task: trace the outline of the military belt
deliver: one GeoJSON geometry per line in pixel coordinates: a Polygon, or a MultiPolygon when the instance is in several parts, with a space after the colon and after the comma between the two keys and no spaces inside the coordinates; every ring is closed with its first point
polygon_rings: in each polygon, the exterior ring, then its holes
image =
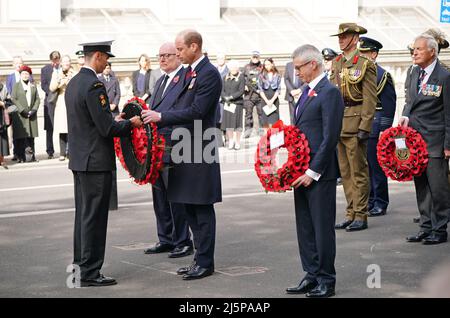
{"type": "Polygon", "coordinates": [[[361,102],[349,101],[344,100],[344,105],[347,107],[351,107],[361,105],[361,102]]]}

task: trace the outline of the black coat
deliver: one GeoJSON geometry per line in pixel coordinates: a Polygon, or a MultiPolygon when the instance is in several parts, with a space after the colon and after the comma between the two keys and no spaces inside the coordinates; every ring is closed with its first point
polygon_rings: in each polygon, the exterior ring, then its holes
{"type": "Polygon", "coordinates": [[[114,150],[113,137],[129,135],[132,123],[128,120],[117,122],[112,118],[108,98],[104,84],[100,81],[92,70],[83,67],[78,74],[70,81],[66,89],[65,100],[67,109],[68,127],[68,131],[70,138],[70,156],[69,169],[76,171],[110,171],[115,170],[115,154],[114,150]]]}
{"type": "Polygon", "coordinates": [[[148,104],[150,96],[151,95],[149,87],[150,78],[151,70],[147,70],[145,74],[144,85],[144,91],[138,91],[137,84],[138,77],[141,70],[137,70],[132,73],[132,85],[133,95],[137,97],[141,97],[146,94],[150,95],[149,96],[146,101],[148,104]]]}
{"type": "MultiPolygon", "coordinates": [[[[222,197],[220,168],[217,149],[211,150],[215,134],[211,133],[203,138],[206,130],[216,127],[217,119],[217,109],[222,87],[222,81],[219,73],[206,56],[195,68],[196,77],[190,80],[186,80],[172,110],[161,113],[161,126],[174,126],[174,134],[177,133],[176,128],[184,128],[177,132],[181,133],[190,132],[190,155],[187,159],[179,163],[175,163],[169,171],[169,179],[168,198],[170,202],[202,205],[206,205],[221,202],[222,197]],[[203,153],[211,154],[215,152],[216,158],[211,162],[206,162],[203,153]]],[[[173,152],[178,152],[179,143],[174,145],[173,152]]],[[[188,144],[185,139],[184,145],[188,144]]],[[[174,158],[172,153],[172,162],[174,158]]]]}
{"type": "Polygon", "coordinates": [[[119,114],[119,111],[118,106],[120,101],[121,93],[119,81],[116,76],[115,76],[111,74],[110,77],[109,81],[106,81],[105,77],[102,75],[99,76],[99,80],[105,85],[105,89],[106,89],[109,102],[116,105],[116,109],[112,112],[115,114],[119,114]]]}

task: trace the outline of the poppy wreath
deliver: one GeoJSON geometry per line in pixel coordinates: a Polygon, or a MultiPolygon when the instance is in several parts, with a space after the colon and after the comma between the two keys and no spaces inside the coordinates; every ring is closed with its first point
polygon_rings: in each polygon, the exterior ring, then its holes
{"type": "Polygon", "coordinates": [[[291,125],[284,125],[282,121],[277,121],[268,132],[260,140],[257,147],[257,151],[255,155],[255,171],[262,185],[266,192],[284,192],[292,189],[291,184],[299,177],[304,174],[309,167],[310,155],[310,150],[308,142],[305,135],[295,126],[291,125]],[[279,148],[271,149],[270,144],[271,135],[284,131],[284,144],[279,147],[284,148],[288,151],[288,160],[279,168],[275,158],[279,148]]]}
{"type": "MultiPolygon", "coordinates": [[[[138,128],[133,128],[129,137],[118,137],[114,138],[114,146],[116,154],[123,167],[129,174],[137,184],[142,185],[149,183],[154,184],[159,176],[159,174],[163,167],[163,157],[165,145],[165,140],[163,136],[159,134],[155,123],[151,123],[138,128]]],[[[129,100],[125,105],[123,109],[124,117],[128,119],[136,115],[140,116],[143,109],[147,111],[148,107],[142,99],[136,97],[129,100]]]]}
{"type": "Polygon", "coordinates": [[[380,165],[386,176],[394,180],[401,181],[409,181],[413,179],[413,176],[420,176],[426,168],[428,163],[428,155],[427,146],[423,138],[417,131],[410,127],[392,127],[384,131],[380,137],[377,146],[377,158],[380,165]],[[397,149],[395,141],[398,138],[405,138],[406,149],[397,149]]]}

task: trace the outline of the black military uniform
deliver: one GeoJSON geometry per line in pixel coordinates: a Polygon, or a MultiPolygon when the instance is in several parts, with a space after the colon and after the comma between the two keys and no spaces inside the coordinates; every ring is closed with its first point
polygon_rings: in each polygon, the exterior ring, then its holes
{"type": "MultiPolygon", "coordinates": [[[[377,155],[377,146],[380,133],[392,126],[396,108],[396,95],[394,83],[391,74],[384,69],[380,65],[376,64],[377,70],[377,95],[379,100],[377,104],[374,118],[372,124],[372,129],[369,136],[367,156],[369,169],[370,183],[370,191],[368,204],[369,216],[378,216],[386,214],[386,212],[389,202],[388,184],[387,179],[378,162],[377,155]]],[[[381,43],[373,39],[366,37],[360,37],[360,52],[378,52],[383,47],[381,43]]]]}
{"type": "Polygon", "coordinates": [[[258,78],[263,66],[261,62],[254,63],[253,61],[254,57],[259,59],[260,53],[257,51],[252,51],[252,60],[244,67],[245,91],[244,98],[245,120],[245,132],[244,137],[246,138],[250,137],[251,131],[254,126],[253,115],[253,111],[254,107],[256,107],[259,120],[260,120],[262,113],[262,109],[260,106],[261,98],[259,94],[257,82],[258,78]]]}
{"type": "MultiPolygon", "coordinates": [[[[81,286],[96,286],[111,285],[116,283],[114,279],[104,277],[100,272],[104,259],[109,203],[111,193],[112,177],[112,171],[116,169],[113,137],[129,135],[132,123],[128,120],[117,122],[112,118],[108,99],[104,84],[99,80],[94,70],[85,66],[80,71],[68,84],[65,95],[68,123],[68,131],[71,137],[71,158],[69,164],[74,176],[75,200],[74,255],[74,264],[80,267],[81,286]]],[[[111,56],[110,49],[111,42],[84,43],[84,52],[103,52],[111,56]]]]}

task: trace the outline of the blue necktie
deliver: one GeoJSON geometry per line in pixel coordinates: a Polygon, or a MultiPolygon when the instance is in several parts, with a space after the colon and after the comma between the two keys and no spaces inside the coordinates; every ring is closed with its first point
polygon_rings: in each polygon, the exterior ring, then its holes
{"type": "Polygon", "coordinates": [[[300,113],[300,110],[304,105],[308,97],[308,95],[310,88],[307,84],[299,99],[296,106],[296,117],[297,119],[300,113]]]}

